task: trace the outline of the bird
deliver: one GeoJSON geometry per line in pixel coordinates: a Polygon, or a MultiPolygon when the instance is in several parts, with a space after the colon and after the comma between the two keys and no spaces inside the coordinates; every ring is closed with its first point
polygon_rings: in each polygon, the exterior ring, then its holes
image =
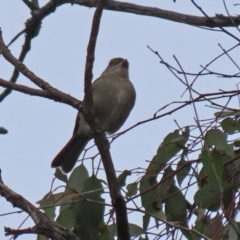
{"type": "MultiPolygon", "coordinates": [[[[103,131],[109,134],[112,134],[119,130],[128,117],[135,104],[136,96],[135,88],[129,78],[129,64],[126,58],[117,57],[110,60],[107,67],[97,79],[93,82],[91,86],[93,102],[94,115],[98,121],[103,131]]],[[[79,157],[89,141],[92,139],[92,132],[89,126],[85,120],[81,112],[79,111],[76,118],[75,125],[72,136],[68,142],[56,156],[53,160],[51,166],[52,168],[61,167],[61,170],[65,173],[69,173],[74,167],[79,157]]]]}

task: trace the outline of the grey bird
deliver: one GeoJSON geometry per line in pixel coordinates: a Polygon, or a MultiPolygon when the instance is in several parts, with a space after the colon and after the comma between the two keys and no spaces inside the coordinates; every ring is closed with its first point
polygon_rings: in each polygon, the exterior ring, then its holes
{"type": "MultiPolygon", "coordinates": [[[[94,114],[97,119],[98,120],[103,131],[111,134],[116,132],[125,122],[135,104],[136,94],[134,87],[129,78],[128,72],[129,64],[127,60],[122,58],[112,58],[107,67],[97,80],[93,81],[92,88],[93,102],[94,114]]],[[[53,160],[51,166],[54,167],[61,167],[62,171],[66,173],[71,171],[88,142],[92,139],[92,132],[80,111],[77,115],[75,126],[72,137],[68,142],[53,160]]]]}

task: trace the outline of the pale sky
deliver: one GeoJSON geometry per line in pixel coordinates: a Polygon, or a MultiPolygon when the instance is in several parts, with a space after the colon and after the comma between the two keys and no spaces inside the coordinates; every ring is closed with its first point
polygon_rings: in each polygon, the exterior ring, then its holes
{"type": "MultiPolygon", "coordinates": [[[[152,117],[157,110],[170,102],[190,100],[188,93],[181,97],[185,89],[182,83],[177,80],[147,47],[148,45],[159,53],[165,61],[174,66],[178,67],[172,55],[177,57],[186,72],[197,72],[215,57],[223,51],[218,47],[219,42],[226,50],[236,44],[236,40],[221,32],[207,30],[158,18],[104,10],[97,43],[93,73],[95,80],[107,66],[109,60],[114,57],[120,57],[127,58],[130,64],[130,78],[134,85],[137,93],[136,104],[130,116],[120,131],[125,129],[141,121],[152,117]]],[[[16,92],[12,92],[0,105],[0,125],[9,130],[8,134],[0,136],[1,155],[0,160],[0,166],[4,183],[13,190],[21,195],[34,204],[39,200],[49,191],[55,170],[50,167],[51,161],[69,139],[73,130],[76,114],[76,110],[64,104],[57,103],[53,101],[16,92]]],[[[53,86],[81,100],[83,96],[83,78],[87,46],[94,9],[75,5],[65,4],[57,9],[54,13],[43,20],[39,36],[32,40],[32,48],[24,62],[29,69],[53,86]]],[[[157,120],[138,126],[117,139],[111,146],[111,154],[117,171],[139,167],[147,168],[148,164],[147,160],[151,160],[155,154],[159,145],[167,134],[178,128],[175,123],[175,118],[181,127],[195,124],[193,107],[189,106],[181,111],[157,120]]],[[[19,32],[24,28],[24,24],[30,16],[29,10],[22,1],[0,1],[0,26],[3,32],[3,37],[6,44],[19,32]]],[[[203,16],[190,1],[177,0],[175,4],[172,0],[136,0],[128,2],[194,15],[203,16]]],[[[229,90],[235,90],[239,79],[225,79],[208,76],[198,79],[194,86],[199,93],[214,92],[220,89],[229,90]]],[[[0,217],[0,239],[10,239],[4,236],[3,226],[17,229],[27,214],[14,214],[0,217]]],[[[210,16],[217,14],[226,14],[222,1],[202,1],[197,2],[210,16]]],[[[225,57],[211,66],[211,70],[232,74],[239,70],[225,57]]],[[[13,67],[1,57],[0,62],[0,77],[9,80],[13,67]]],[[[207,107],[202,104],[198,104],[199,115],[200,119],[213,117],[215,110],[207,107]]],[[[4,198],[0,198],[0,214],[16,211],[4,198]]],[[[9,48],[17,58],[23,43],[23,35],[9,48]]],[[[228,7],[232,15],[239,14],[239,7],[232,7],[238,1],[231,1],[228,7]]],[[[21,75],[17,83],[35,87],[30,81],[21,75]]],[[[234,108],[239,108],[239,103],[235,99],[228,105],[234,108]]],[[[18,237],[27,240],[37,239],[34,235],[18,237]]],[[[22,228],[33,227],[33,222],[27,221],[22,228]]],[[[227,29],[239,37],[239,33],[234,27],[227,29]]],[[[239,54],[239,48],[231,56],[236,59],[239,54]]],[[[169,111],[178,105],[172,105],[161,113],[169,111]]],[[[135,175],[129,178],[128,183],[139,177],[135,175]]],[[[97,177],[105,179],[103,170],[97,177]]],[[[137,223],[135,217],[131,216],[129,221],[137,223]]],[[[91,166],[90,161],[87,165],[91,175],[91,166]]],[[[95,148],[89,155],[97,152],[95,148]]],[[[47,1],[41,0],[41,6],[47,1]]],[[[189,83],[194,78],[188,77],[189,83]]]]}

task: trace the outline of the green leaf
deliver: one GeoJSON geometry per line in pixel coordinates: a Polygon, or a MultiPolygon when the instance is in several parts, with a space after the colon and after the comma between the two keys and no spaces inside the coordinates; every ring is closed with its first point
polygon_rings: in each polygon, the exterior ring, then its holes
{"type": "Polygon", "coordinates": [[[86,168],[82,163],[81,165],[75,168],[71,174],[68,181],[67,186],[68,188],[73,189],[78,192],[81,192],[82,188],[82,184],[84,180],[85,180],[89,177],[88,172],[86,168]]]}
{"type": "Polygon", "coordinates": [[[146,212],[150,213],[154,213],[157,209],[155,207],[158,201],[160,201],[160,195],[157,189],[156,188],[152,189],[152,186],[156,185],[157,183],[156,179],[150,175],[144,175],[140,181],[140,189],[142,206],[145,208],[146,212]],[[151,190],[149,190],[150,188],[151,190]]]}
{"type": "MultiPolygon", "coordinates": [[[[216,211],[219,209],[220,205],[221,192],[220,190],[218,181],[214,180],[216,181],[212,181],[206,184],[201,188],[197,191],[194,197],[195,202],[201,204],[201,207],[205,209],[207,209],[211,211],[216,211]]],[[[233,187],[227,183],[223,181],[220,182],[220,183],[223,190],[229,189],[233,187]]]]}
{"type": "Polygon", "coordinates": [[[165,201],[165,212],[167,217],[167,221],[173,222],[177,222],[177,224],[181,225],[186,222],[187,212],[187,202],[184,196],[181,191],[177,186],[174,185],[173,184],[169,190],[169,196],[165,201]]]}
{"type": "Polygon", "coordinates": [[[129,229],[130,235],[131,237],[135,237],[140,235],[144,233],[143,227],[142,229],[140,226],[130,223],[129,224],[129,229]]]}
{"type": "Polygon", "coordinates": [[[76,219],[74,217],[74,209],[71,204],[69,207],[65,209],[61,212],[56,220],[60,225],[65,227],[69,229],[70,230],[74,227],[76,223],[76,219]]]}
{"type": "Polygon", "coordinates": [[[67,183],[68,179],[66,174],[63,174],[61,170],[58,168],[56,168],[54,175],[56,178],[66,183],[67,183]]]}
{"type": "Polygon", "coordinates": [[[103,222],[100,223],[99,232],[100,236],[100,240],[114,240],[114,231],[112,232],[109,230],[107,225],[103,222]]]}
{"type": "Polygon", "coordinates": [[[201,158],[202,162],[206,173],[209,178],[210,181],[221,179],[222,179],[223,169],[223,161],[221,153],[215,149],[213,151],[209,151],[209,149],[205,148],[202,149],[201,158]]]}
{"type": "Polygon", "coordinates": [[[239,234],[240,229],[240,223],[235,221],[236,220],[232,219],[233,226],[231,223],[230,227],[229,232],[229,239],[239,239],[237,234],[235,229],[237,229],[239,234]],[[235,227],[235,228],[234,230],[233,224],[235,227]]]}
{"type": "Polygon", "coordinates": [[[180,230],[187,239],[188,240],[196,240],[200,238],[195,238],[196,235],[193,234],[189,228],[189,231],[184,229],[180,229],[180,230]]]}
{"type": "Polygon", "coordinates": [[[108,230],[106,227],[105,230],[100,236],[100,240],[114,240],[114,238],[108,230]]]}
{"type": "Polygon", "coordinates": [[[201,156],[201,160],[203,164],[204,170],[209,178],[211,180],[215,180],[216,178],[216,176],[214,172],[213,166],[211,162],[211,159],[209,150],[207,148],[203,148],[202,151],[201,156]]]}
{"type": "Polygon", "coordinates": [[[225,163],[229,163],[224,166],[223,175],[223,180],[229,181],[229,179],[233,179],[235,185],[239,185],[240,183],[240,178],[236,177],[237,176],[239,175],[240,159],[240,153],[238,149],[235,153],[233,158],[226,155],[224,155],[222,156],[224,164],[225,163]],[[232,161],[233,159],[234,157],[234,161],[232,161]]]}
{"type": "Polygon", "coordinates": [[[95,240],[99,239],[99,232],[98,228],[103,220],[103,216],[105,208],[104,204],[105,202],[103,198],[101,198],[101,194],[104,192],[102,184],[100,180],[95,177],[97,176],[92,176],[86,179],[82,184],[82,190],[81,195],[78,203],[73,203],[76,222],[75,230],[78,234],[78,236],[82,239],[95,240]]]}
{"type": "Polygon", "coordinates": [[[224,131],[229,134],[234,134],[235,132],[239,132],[240,130],[240,120],[236,120],[232,118],[228,117],[229,118],[225,118],[221,123],[221,125],[224,131]]]}
{"type": "Polygon", "coordinates": [[[159,210],[154,212],[153,211],[152,216],[156,218],[156,220],[163,219],[161,220],[166,220],[166,218],[167,218],[165,214],[162,210],[159,210]]]}
{"type": "MultiPolygon", "coordinates": [[[[135,224],[129,223],[129,232],[131,237],[136,237],[144,233],[145,231],[139,226],[135,224]]],[[[114,236],[117,236],[117,233],[116,228],[117,230],[116,224],[112,224],[108,226],[108,230],[113,233],[114,233],[114,236]]]]}
{"type": "Polygon", "coordinates": [[[137,194],[137,191],[138,183],[134,182],[135,183],[128,184],[126,188],[127,188],[128,192],[127,190],[127,196],[131,197],[132,196],[137,194]]]}
{"type": "Polygon", "coordinates": [[[150,216],[148,215],[143,215],[143,229],[146,230],[148,229],[148,227],[150,220],[150,216]]]}
{"type": "Polygon", "coordinates": [[[222,178],[224,165],[223,167],[223,161],[222,154],[218,151],[215,149],[211,152],[211,157],[213,165],[213,166],[215,169],[216,175],[217,173],[218,179],[220,179],[221,181],[222,178]]]}
{"type": "Polygon", "coordinates": [[[189,136],[189,127],[186,127],[184,132],[180,135],[180,130],[176,130],[172,133],[168,134],[164,139],[157,151],[157,153],[153,158],[151,162],[148,167],[147,172],[152,172],[157,171],[157,174],[161,168],[161,166],[165,165],[169,160],[176,155],[179,151],[184,149],[189,136]]]}
{"type": "Polygon", "coordinates": [[[226,133],[225,133],[218,129],[210,129],[206,134],[206,141],[209,146],[212,146],[213,145],[221,149],[224,149],[224,147],[226,144],[227,137],[226,133]]]}
{"type": "Polygon", "coordinates": [[[43,199],[40,200],[36,203],[40,205],[40,208],[43,208],[43,210],[48,217],[52,220],[54,220],[55,216],[55,200],[53,194],[51,192],[47,193],[43,198],[43,199]]]}
{"type": "Polygon", "coordinates": [[[191,167],[191,166],[188,161],[186,161],[182,159],[178,162],[177,166],[177,170],[181,168],[182,168],[177,174],[177,180],[180,187],[181,185],[184,180],[188,175],[190,171],[191,167]]]}
{"type": "MultiPolygon", "coordinates": [[[[221,217],[218,213],[212,218],[211,218],[207,216],[202,216],[202,218],[198,219],[194,228],[196,231],[200,232],[211,239],[225,239],[223,236],[224,227],[222,223],[222,215],[221,217]],[[214,232],[214,236],[213,238],[213,234],[214,232]]],[[[229,238],[227,239],[231,239],[233,238],[229,238]]]]}
{"type": "Polygon", "coordinates": [[[174,184],[175,186],[175,182],[173,177],[174,173],[171,167],[171,165],[164,170],[163,178],[162,176],[161,183],[157,188],[158,191],[161,199],[162,199],[163,203],[165,203],[165,199],[167,199],[170,194],[171,196],[170,189],[174,184]]]}
{"type": "MultiPolygon", "coordinates": [[[[200,219],[201,220],[197,219],[194,227],[195,230],[201,233],[203,233],[203,230],[205,225],[208,220],[208,219],[207,215],[204,220],[200,219]]],[[[200,240],[201,238],[199,236],[195,235],[193,235],[193,239],[196,240],[200,240]]]]}
{"type": "Polygon", "coordinates": [[[102,185],[102,180],[98,179],[96,176],[92,176],[84,180],[81,195],[82,196],[86,198],[98,201],[99,200],[104,200],[101,198],[101,194],[105,193],[102,185]]]}
{"type": "Polygon", "coordinates": [[[111,224],[107,226],[108,231],[111,232],[112,236],[117,236],[117,228],[116,224],[111,224]]]}
{"type": "Polygon", "coordinates": [[[75,198],[77,196],[78,196],[75,192],[71,191],[66,191],[68,192],[62,192],[55,194],[53,194],[53,195],[55,202],[56,205],[60,205],[68,203],[71,203],[74,197],[75,198]]]}
{"type": "Polygon", "coordinates": [[[207,146],[215,146],[219,151],[222,150],[228,155],[232,157],[234,156],[234,153],[233,144],[227,144],[227,134],[218,129],[210,129],[206,134],[206,139],[207,146]]]}
{"type": "Polygon", "coordinates": [[[50,239],[45,236],[41,235],[38,234],[37,236],[37,240],[48,240],[50,239]]]}
{"type": "Polygon", "coordinates": [[[240,111],[234,110],[236,111],[223,111],[214,113],[214,116],[218,118],[230,116],[236,116],[240,115],[240,111]]]}
{"type": "Polygon", "coordinates": [[[126,184],[126,180],[127,176],[130,176],[131,174],[131,172],[127,170],[125,170],[118,176],[117,180],[120,186],[120,187],[124,187],[126,184]]]}
{"type": "Polygon", "coordinates": [[[148,175],[144,175],[140,181],[140,188],[139,188],[141,195],[141,199],[142,205],[145,209],[145,210],[148,214],[143,216],[143,228],[146,230],[148,227],[148,223],[149,225],[150,218],[149,214],[155,218],[155,221],[157,224],[162,215],[160,211],[162,208],[162,204],[160,195],[159,191],[157,187],[151,188],[157,184],[156,178],[154,176],[150,175],[146,174],[148,175]],[[156,220],[155,216],[158,218],[156,220]]]}

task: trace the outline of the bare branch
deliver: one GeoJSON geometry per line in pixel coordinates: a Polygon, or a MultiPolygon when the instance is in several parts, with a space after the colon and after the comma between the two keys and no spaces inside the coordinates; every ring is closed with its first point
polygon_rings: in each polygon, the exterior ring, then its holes
{"type": "MultiPolygon", "coordinates": [[[[79,239],[74,233],[59,225],[55,222],[51,220],[42,212],[21,196],[10,189],[0,181],[0,195],[13,204],[14,207],[17,207],[21,209],[25,212],[28,213],[36,225],[32,228],[28,229],[28,233],[42,234],[43,235],[56,240],[62,239],[79,240],[79,239]]],[[[9,235],[14,235],[15,239],[18,235],[25,233],[26,233],[27,230],[14,230],[9,228],[5,228],[6,236],[9,235]]]]}
{"type": "MultiPolygon", "coordinates": [[[[33,96],[37,96],[42,97],[53,100],[59,102],[64,103],[66,103],[62,101],[62,97],[56,96],[51,94],[47,91],[45,90],[41,90],[33,88],[28,87],[24,85],[14,83],[4,80],[0,78],[0,86],[7,88],[33,96]]],[[[74,98],[69,95],[67,95],[74,99],[74,101],[78,101],[78,100],[74,98]]]]}
{"type": "MultiPolygon", "coordinates": [[[[51,95],[52,95],[51,99],[53,99],[60,102],[68,104],[77,109],[79,109],[81,102],[74,98],[58,90],[42,79],[29,70],[26,66],[15,58],[8,49],[4,43],[3,39],[2,38],[2,33],[0,28],[0,52],[2,52],[3,57],[13,65],[14,65],[16,69],[29,79],[39,87],[46,91],[47,92],[51,95]]],[[[16,90],[22,90],[22,92],[30,94],[32,93],[39,94],[39,96],[42,94],[42,96],[50,98],[50,97],[44,94],[40,93],[38,89],[33,89],[23,86],[25,87],[24,89],[22,85],[15,86],[17,85],[12,85],[9,81],[8,85],[12,87],[16,90]]],[[[1,81],[1,83],[5,84],[6,87],[7,83],[3,80],[4,82],[1,81]]]]}
{"type": "MultiPolygon", "coordinates": [[[[40,30],[41,22],[41,20],[35,19],[33,24],[31,21],[27,21],[26,24],[26,29],[18,34],[17,35],[11,42],[9,45],[14,41],[23,33],[25,33],[25,39],[22,49],[18,59],[21,63],[24,60],[28,52],[30,51],[31,47],[31,42],[34,37],[37,36],[40,30]]],[[[19,75],[19,71],[15,68],[13,72],[12,76],[9,81],[14,83],[15,82],[16,82],[19,75]]],[[[11,89],[5,89],[1,95],[0,93],[0,102],[4,100],[11,92],[11,89]]],[[[34,9],[37,10],[38,8],[37,9],[36,5],[34,9]]],[[[1,50],[0,52],[1,54],[1,50]]]]}
{"type": "MultiPolygon", "coordinates": [[[[240,23],[240,16],[225,16],[221,14],[216,14],[216,16],[208,17],[202,17],[185,14],[175,12],[161,9],[154,7],[143,6],[135,4],[123,2],[113,1],[108,1],[103,9],[109,10],[130,13],[146,16],[155,17],[172,21],[179,23],[182,23],[194,26],[214,28],[219,27],[237,27],[240,23]]],[[[35,8],[33,13],[33,17],[28,20],[26,29],[22,30],[20,35],[25,32],[27,32],[28,28],[33,26],[36,24],[40,24],[43,19],[47,16],[55,11],[58,6],[65,4],[77,4],[81,6],[90,7],[97,7],[97,1],[85,0],[51,0],[40,9],[35,8]]],[[[30,2],[27,0],[22,0],[25,2],[30,2]]]]}
{"type": "Polygon", "coordinates": [[[101,128],[94,117],[93,112],[93,102],[91,88],[91,83],[93,75],[92,71],[94,59],[94,55],[96,44],[103,8],[107,1],[103,0],[98,3],[93,19],[91,32],[88,46],[87,51],[87,57],[85,69],[85,90],[84,105],[82,111],[87,122],[93,131],[94,139],[102,159],[107,179],[113,206],[116,212],[118,240],[130,240],[130,236],[129,231],[127,214],[126,203],[121,193],[119,185],[117,181],[116,173],[111,156],[109,149],[109,142],[101,128]]]}
{"type": "MultiPolygon", "coordinates": [[[[219,14],[215,16],[207,17],[202,17],[185,14],[175,12],[161,9],[154,7],[143,6],[135,4],[125,2],[111,1],[107,1],[106,5],[105,5],[104,9],[109,10],[121,12],[131,13],[141,15],[159,18],[169,20],[174,22],[187,24],[195,26],[203,26],[211,28],[220,27],[234,27],[240,24],[240,16],[232,16],[230,17],[219,14]]],[[[51,0],[44,6],[34,14],[37,19],[41,18],[42,19],[53,11],[55,11],[55,7],[60,5],[69,3],[72,4],[77,4],[82,6],[91,7],[96,7],[98,1],[84,0],[51,0]]]]}
{"type": "MultiPolygon", "coordinates": [[[[223,32],[227,34],[239,42],[240,42],[240,39],[238,38],[234,35],[228,31],[223,28],[223,26],[217,24],[217,22],[215,22],[215,19],[208,16],[202,9],[202,8],[197,5],[194,0],[191,0],[193,4],[194,4],[196,8],[198,8],[207,19],[214,25],[220,28],[223,32]]],[[[227,18],[227,19],[233,24],[231,25],[235,27],[236,25],[231,22],[234,22],[234,19],[231,17],[227,17],[222,15],[222,14],[220,15],[216,15],[217,17],[225,19],[227,18]]],[[[239,23],[240,22],[236,23],[239,24],[239,23]]]]}
{"type": "MultiPolygon", "coordinates": [[[[240,23],[240,16],[223,16],[221,13],[213,17],[200,17],[184,14],[174,12],[151,7],[143,6],[138,5],[129,3],[113,1],[108,1],[105,6],[105,9],[110,10],[130,13],[160,18],[181,23],[183,23],[195,26],[203,26],[212,28],[219,27],[237,27],[240,23]]],[[[34,1],[23,0],[31,9],[34,8],[33,17],[29,19],[26,24],[26,28],[19,33],[11,42],[9,45],[18,38],[21,34],[26,33],[25,43],[24,43],[22,51],[18,60],[22,62],[30,48],[31,41],[38,33],[40,29],[41,21],[47,16],[55,11],[58,6],[68,3],[73,4],[78,4],[82,6],[91,7],[97,7],[97,1],[83,0],[53,0],[49,1],[46,5],[38,9],[38,7],[34,1]]],[[[18,71],[15,69],[12,76],[10,81],[15,83],[19,75],[18,71]]],[[[10,95],[11,90],[7,89],[0,95],[0,103],[9,93],[10,95]]]]}

